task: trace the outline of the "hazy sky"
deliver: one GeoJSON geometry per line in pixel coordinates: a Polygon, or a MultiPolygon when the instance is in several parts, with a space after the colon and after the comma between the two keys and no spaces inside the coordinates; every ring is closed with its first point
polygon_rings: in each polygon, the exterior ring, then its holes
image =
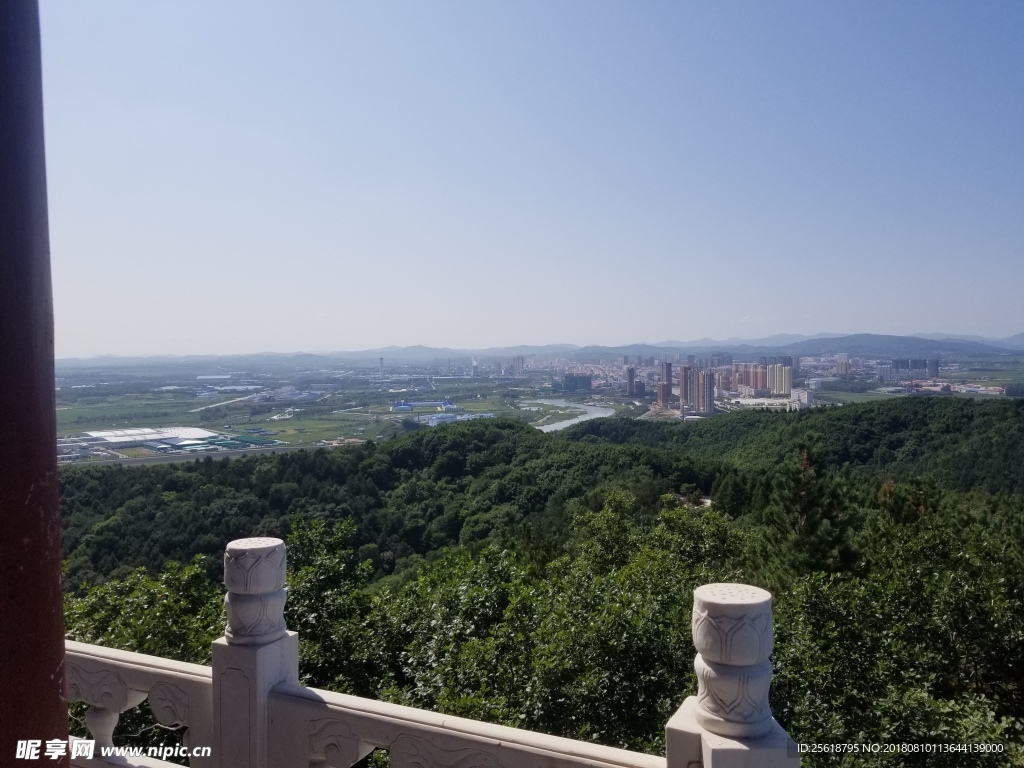
{"type": "Polygon", "coordinates": [[[41,0],[50,210],[58,356],[364,349],[388,344],[472,347],[526,343],[617,343],[823,331],[897,333],[936,331],[1001,336],[1024,331],[1024,1],[980,2],[663,2],[511,2],[272,2],[41,0]]]}

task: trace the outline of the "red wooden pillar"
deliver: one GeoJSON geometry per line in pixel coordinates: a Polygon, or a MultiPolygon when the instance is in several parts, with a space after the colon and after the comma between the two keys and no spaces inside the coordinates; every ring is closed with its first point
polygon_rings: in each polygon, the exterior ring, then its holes
{"type": "Polygon", "coordinates": [[[68,760],[45,759],[46,739],[67,739],[68,729],[64,682],[64,639],[60,569],[60,525],[56,471],[52,296],[50,276],[41,77],[39,18],[37,0],[1,0],[0,5],[0,765],[68,765],[68,760]],[[17,741],[39,739],[43,746],[38,761],[16,760],[17,741]]]}

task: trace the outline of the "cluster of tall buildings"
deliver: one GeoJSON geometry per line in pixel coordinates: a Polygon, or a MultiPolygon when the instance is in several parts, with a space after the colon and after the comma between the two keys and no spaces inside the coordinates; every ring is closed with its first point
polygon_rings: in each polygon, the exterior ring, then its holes
{"type": "Polygon", "coordinates": [[[878,365],[876,370],[879,380],[884,383],[905,382],[927,378],[932,379],[937,379],[939,375],[939,359],[892,359],[888,365],[884,364],[878,365]]]}
{"type": "Polygon", "coordinates": [[[779,396],[787,396],[791,394],[797,361],[792,356],[774,356],[760,359],[757,363],[737,363],[732,366],[732,388],[744,395],[753,397],[766,395],[779,396]]]}
{"type": "Polygon", "coordinates": [[[568,373],[563,376],[563,388],[565,392],[584,391],[590,391],[592,388],[592,382],[593,378],[591,374],[570,374],[568,373]]]}
{"type": "Polygon", "coordinates": [[[714,404],[717,372],[709,368],[702,369],[686,365],[682,365],[679,372],[680,390],[680,403],[684,410],[688,407],[693,414],[700,416],[713,415],[715,411],[714,404]]]}
{"type": "MultiPolygon", "coordinates": [[[[716,393],[736,391],[749,396],[778,396],[789,397],[792,393],[794,376],[800,362],[791,356],[764,357],[755,362],[734,363],[731,355],[718,354],[696,360],[694,355],[687,355],[685,364],[680,364],[673,377],[673,362],[661,361],[655,398],[659,407],[672,408],[676,401],[673,386],[678,383],[678,398],[683,411],[699,415],[712,415],[715,411],[714,404],[716,393]]],[[[638,367],[626,366],[626,395],[631,396],[643,396],[643,382],[637,378],[637,369],[644,359],[638,358],[638,367]]],[[[629,362],[629,357],[623,356],[624,365],[629,362]]]]}

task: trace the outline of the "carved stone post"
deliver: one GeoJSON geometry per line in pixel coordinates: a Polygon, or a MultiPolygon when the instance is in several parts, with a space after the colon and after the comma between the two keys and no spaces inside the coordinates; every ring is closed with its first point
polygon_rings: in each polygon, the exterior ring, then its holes
{"type": "Polygon", "coordinates": [[[269,726],[268,693],[273,686],[284,682],[298,684],[298,635],[286,630],[283,614],[285,602],[286,554],[284,541],[273,538],[252,538],[233,541],[227,545],[224,563],[226,594],[227,625],[224,637],[213,642],[214,754],[222,768],[269,768],[267,735],[269,726]]]}
{"type": "Polygon", "coordinates": [[[666,726],[667,768],[739,768],[749,766],[788,768],[800,765],[795,744],[771,715],[768,700],[772,669],[769,659],[773,644],[772,595],[763,589],[741,584],[711,584],[698,587],[694,592],[692,635],[697,653],[694,664],[698,682],[698,695],[687,699],[666,726]]]}

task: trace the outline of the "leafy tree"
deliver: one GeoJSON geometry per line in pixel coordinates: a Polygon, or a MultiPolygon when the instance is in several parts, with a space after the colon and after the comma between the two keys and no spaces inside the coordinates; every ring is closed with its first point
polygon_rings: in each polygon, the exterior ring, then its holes
{"type": "Polygon", "coordinates": [[[289,628],[298,632],[300,639],[301,677],[304,684],[370,696],[374,690],[372,670],[367,667],[366,637],[362,622],[368,610],[369,598],[363,590],[373,573],[371,563],[358,561],[350,545],[356,526],[350,521],[342,521],[330,526],[322,519],[306,520],[295,519],[288,542],[289,585],[285,619],[289,628]]]}

